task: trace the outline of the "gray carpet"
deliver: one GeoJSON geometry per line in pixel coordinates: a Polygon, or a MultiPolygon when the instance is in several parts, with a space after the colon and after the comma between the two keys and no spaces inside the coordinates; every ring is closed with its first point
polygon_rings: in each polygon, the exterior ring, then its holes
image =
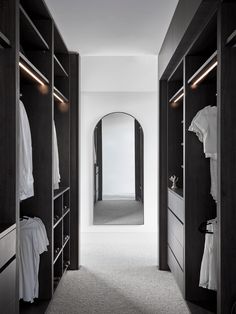
{"type": "Polygon", "coordinates": [[[128,234],[122,233],[118,234],[104,233],[103,234],[94,233],[82,235],[82,266],[80,271],[71,271],[66,274],[59,285],[46,313],[49,314],[140,314],[188,314],[189,311],[172,276],[169,272],[158,271],[156,265],[156,234],[128,234]]]}
{"type": "Polygon", "coordinates": [[[97,225],[142,225],[144,222],[144,218],[143,203],[133,200],[102,200],[104,201],[99,201],[95,204],[94,209],[94,224],[97,225]]]}

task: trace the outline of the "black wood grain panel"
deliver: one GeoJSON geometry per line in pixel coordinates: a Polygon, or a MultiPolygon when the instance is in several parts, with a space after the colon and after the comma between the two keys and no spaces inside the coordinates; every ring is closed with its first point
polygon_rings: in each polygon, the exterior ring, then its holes
{"type": "Polygon", "coordinates": [[[218,203],[218,207],[219,241],[218,253],[219,267],[218,313],[231,313],[232,306],[236,301],[236,236],[235,229],[236,213],[235,209],[236,203],[236,194],[234,189],[236,181],[236,165],[235,161],[236,155],[236,128],[235,123],[236,109],[234,102],[236,95],[236,76],[235,72],[236,64],[236,52],[234,48],[224,46],[228,37],[236,27],[236,1],[230,2],[225,1],[220,8],[218,19],[218,47],[220,63],[218,69],[218,86],[217,91],[218,95],[219,117],[218,124],[219,122],[219,169],[220,173],[219,184],[219,192],[220,198],[218,203]]]}
{"type": "Polygon", "coordinates": [[[71,53],[69,56],[70,66],[70,112],[71,110],[70,119],[70,140],[71,144],[70,149],[70,205],[71,209],[70,216],[71,221],[70,226],[71,233],[70,248],[70,256],[71,260],[70,269],[75,270],[79,269],[79,55],[75,53],[71,53]]]}
{"type": "Polygon", "coordinates": [[[167,257],[167,205],[168,207],[167,200],[167,81],[161,80],[159,85],[160,89],[159,115],[159,176],[159,270],[168,270],[167,257]]]}

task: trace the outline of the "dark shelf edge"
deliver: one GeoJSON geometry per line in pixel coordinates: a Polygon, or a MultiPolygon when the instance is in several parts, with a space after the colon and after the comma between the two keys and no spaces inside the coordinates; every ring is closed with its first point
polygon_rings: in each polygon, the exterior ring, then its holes
{"type": "Polygon", "coordinates": [[[1,32],[0,33],[0,46],[4,48],[9,48],[11,47],[11,43],[9,39],[1,32]]]}
{"type": "Polygon", "coordinates": [[[67,237],[67,239],[64,243],[62,247],[62,251],[64,249],[67,244],[70,240],[70,235],[68,239],[67,237]]]}
{"type": "MultiPolygon", "coordinates": [[[[49,84],[49,80],[43,75],[39,69],[34,66],[24,54],[20,52],[20,61],[24,61],[22,62],[26,64],[27,67],[28,65],[30,71],[31,70],[37,77],[38,75],[43,82],[44,80],[44,83],[49,84]]],[[[32,79],[33,81],[33,78],[32,79]]]]}
{"type": "Polygon", "coordinates": [[[53,226],[53,230],[54,229],[60,224],[61,221],[62,223],[62,219],[63,220],[65,216],[67,216],[70,211],[70,208],[68,209],[67,210],[57,221],[53,226]]]}
{"type": "Polygon", "coordinates": [[[37,28],[31,19],[22,6],[21,4],[20,6],[20,13],[23,15],[29,26],[30,27],[31,27],[40,40],[44,46],[44,50],[45,49],[49,50],[49,46],[37,28]]]}
{"type": "MultiPolygon", "coordinates": [[[[57,55],[54,55],[54,59],[59,67],[60,67],[61,70],[64,74],[64,76],[69,77],[68,73],[67,72],[61,63],[56,56],[57,55]]],[[[55,66],[54,67],[55,69],[55,66]]]]}
{"type": "Polygon", "coordinates": [[[235,47],[236,47],[236,28],[229,36],[226,41],[226,46],[235,47]]]}
{"type": "Polygon", "coordinates": [[[54,229],[62,222],[63,218],[63,216],[61,216],[57,222],[53,225],[53,229],[54,229]]]}
{"type": "Polygon", "coordinates": [[[181,93],[185,92],[184,91],[184,87],[182,86],[169,100],[169,102],[173,102],[175,99],[176,98],[181,95],[181,93]]]}
{"type": "Polygon", "coordinates": [[[56,194],[54,190],[54,197],[53,198],[54,200],[59,197],[67,191],[70,190],[70,187],[65,187],[61,188],[55,191],[57,191],[56,194]]]}
{"type": "Polygon", "coordinates": [[[63,245],[59,252],[55,258],[53,262],[53,266],[54,265],[62,253],[63,251],[63,245]]]}
{"type": "Polygon", "coordinates": [[[217,61],[217,51],[215,51],[203,64],[190,78],[187,82],[189,84],[191,84],[195,78],[197,78],[200,74],[202,72],[212,63],[215,63],[213,62],[217,61]]]}

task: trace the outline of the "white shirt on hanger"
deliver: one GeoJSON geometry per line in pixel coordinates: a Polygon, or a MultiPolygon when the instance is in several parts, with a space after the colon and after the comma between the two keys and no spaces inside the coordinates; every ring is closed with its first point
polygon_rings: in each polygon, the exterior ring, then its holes
{"type": "Polygon", "coordinates": [[[199,139],[203,144],[204,153],[206,158],[210,158],[210,163],[211,185],[211,194],[214,200],[217,201],[217,108],[216,106],[210,107],[212,106],[207,106],[198,112],[193,119],[189,128],[189,131],[195,132],[199,139]]]}
{"type": "Polygon", "coordinates": [[[205,238],[205,243],[203,256],[201,265],[200,276],[199,286],[205,288],[213,290],[217,290],[217,267],[216,263],[217,259],[217,231],[218,233],[217,225],[217,221],[218,220],[215,219],[208,221],[209,225],[207,225],[207,230],[213,233],[206,233],[205,238]]]}
{"type": "Polygon", "coordinates": [[[20,243],[19,266],[19,298],[27,302],[33,302],[34,298],[38,297],[39,290],[38,273],[39,272],[40,256],[44,251],[47,251],[47,247],[49,244],[45,228],[42,222],[39,218],[28,218],[20,222],[20,243]]]}
{"type": "Polygon", "coordinates": [[[34,181],[32,171],[33,171],[32,154],[32,144],[30,127],[29,122],[25,108],[22,102],[23,101],[19,101],[19,139],[19,196],[20,200],[23,200],[33,196],[34,194],[34,185],[33,187],[34,181]]]}

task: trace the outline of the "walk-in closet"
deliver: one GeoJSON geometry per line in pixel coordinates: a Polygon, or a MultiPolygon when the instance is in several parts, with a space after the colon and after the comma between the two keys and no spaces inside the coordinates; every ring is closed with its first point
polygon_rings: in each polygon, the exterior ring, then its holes
{"type": "MultiPolygon", "coordinates": [[[[60,32],[43,0],[37,1],[11,1],[0,0],[0,56],[1,72],[0,77],[1,110],[0,119],[1,131],[0,142],[1,152],[0,163],[1,167],[0,184],[1,205],[0,216],[0,247],[1,251],[0,266],[0,281],[1,291],[7,292],[0,295],[1,313],[24,313],[28,303],[32,303],[36,297],[38,303],[42,300],[50,300],[60,280],[67,269],[78,269],[78,132],[78,87],[79,55],[68,51],[60,32]],[[39,273],[39,291],[24,294],[26,290],[33,286],[30,282],[24,287],[27,276],[22,269],[25,261],[24,250],[29,237],[28,228],[34,229],[36,225],[40,226],[40,231],[35,230],[31,231],[33,242],[35,237],[39,239],[38,233],[45,229],[44,238],[44,244],[40,243],[41,247],[37,248],[40,260],[39,273]],[[71,258],[71,246],[73,246],[73,255],[71,258]],[[19,305],[19,299],[23,299],[23,302],[19,305]],[[27,144],[23,137],[27,137],[27,144]]],[[[30,266],[26,272],[30,278],[30,266]]],[[[38,242],[34,242],[35,250],[38,242]]],[[[30,261],[29,266],[35,261],[30,261]]]]}
{"type": "Polygon", "coordinates": [[[235,113],[234,99],[235,89],[235,75],[233,69],[236,61],[235,36],[236,5],[234,1],[190,1],[186,7],[187,1],[180,1],[160,53],[159,58],[160,100],[160,167],[161,171],[160,186],[160,269],[170,269],[174,276],[185,299],[215,313],[235,313],[236,291],[235,275],[236,239],[234,229],[235,209],[235,194],[233,190],[235,174],[235,166],[233,160],[235,156],[235,127],[232,120],[235,113]],[[173,32],[177,42],[171,41],[173,32]]]}

